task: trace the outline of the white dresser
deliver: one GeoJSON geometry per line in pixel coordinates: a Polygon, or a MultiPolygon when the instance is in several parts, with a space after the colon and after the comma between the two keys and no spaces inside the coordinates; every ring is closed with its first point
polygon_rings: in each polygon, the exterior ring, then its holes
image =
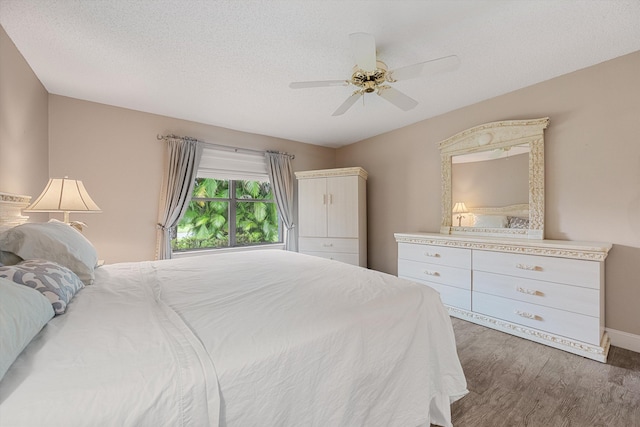
{"type": "Polygon", "coordinates": [[[439,292],[451,315],[605,363],[610,343],[604,328],[604,261],[612,245],[604,243],[474,237],[424,233],[396,233],[398,245],[398,276],[431,286],[439,292]]]}
{"type": "Polygon", "coordinates": [[[298,216],[299,252],[336,260],[355,265],[367,267],[366,181],[368,173],[360,167],[346,168],[295,172],[298,183],[298,216]]]}

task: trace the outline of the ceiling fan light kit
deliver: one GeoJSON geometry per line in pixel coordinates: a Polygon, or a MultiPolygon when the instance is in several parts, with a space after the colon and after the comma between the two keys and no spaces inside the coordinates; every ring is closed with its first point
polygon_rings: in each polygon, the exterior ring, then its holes
{"type": "Polygon", "coordinates": [[[420,77],[426,74],[433,74],[438,72],[452,70],[458,67],[460,62],[457,56],[453,55],[411,65],[390,71],[385,63],[377,59],[376,55],[375,40],[372,34],[365,33],[350,33],[351,48],[356,64],[350,80],[332,80],[320,81],[292,82],[289,86],[294,89],[353,85],[357,88],[332,115],[336,116],[344,114],[362,96],[367,93],[375,93],[405,112],[412,109],[419,105],[417,101],[385,83],[394,83],[401,80],[407,80],[420,77]]]}
{"type": "Polygon", "coordinates": [[[358,68],[358,66],[355,66],[351,79],[349,83],[359,87],[367,93],[372,93],[377,89],[379,85],[383,84],[387,78],[387,72],[388,68],[384,62],[377,60],[376,63],[376,68],[372,71],[366,71],[358,68]]]}

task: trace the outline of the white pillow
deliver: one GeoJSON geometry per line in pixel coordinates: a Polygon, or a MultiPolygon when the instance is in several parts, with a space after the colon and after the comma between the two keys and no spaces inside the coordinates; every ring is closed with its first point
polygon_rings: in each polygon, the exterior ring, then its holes
{"type": "Polygon", "coordinates": [[[0,250],[11,252],[25,260],[34,259],[41,259],[51,261],[70,269],[80,278],[85,285],[91,284],[94,279],[94,270],[98,260],[97,253],[92,244],[77,230],[65,223],[55,220],[51,220],[46,223],[26,223],[7,230],[0,234],[0,250]]]}
{"type": "Polygon", "coordinates": [[[22,351],[55,314],[50,302],[43,294],[29,287],[14,283],[4,278],[0,278],[0,379],[2,379],[11,365],[22,351]]]}
{"type": "Polygon", "coordinates": [[[475,215],[475,222],[474,227],[483,228],[504,228],[507,226],[508,222],[507,216],[499,215],[475,215]]]}
{"type": "Polygon", "coordinates": [[[2,251],[0,249],[0,264],[5,265],[13,265],[17,264],[22,261],[22,258],[10,252],[2,251]]]}

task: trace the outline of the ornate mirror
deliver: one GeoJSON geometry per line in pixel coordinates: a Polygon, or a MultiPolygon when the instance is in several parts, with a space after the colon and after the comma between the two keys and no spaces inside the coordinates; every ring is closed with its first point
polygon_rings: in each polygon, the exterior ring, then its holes
{"type": "Polygon", "coordinates": [[[544,239],[544,130],[550,122],[548,118],[530,120],[517,120],[488,123],[468,129],[440,142],[442,166],[442,211],[441,234],[454,234],[535,239],[544,239]]]}

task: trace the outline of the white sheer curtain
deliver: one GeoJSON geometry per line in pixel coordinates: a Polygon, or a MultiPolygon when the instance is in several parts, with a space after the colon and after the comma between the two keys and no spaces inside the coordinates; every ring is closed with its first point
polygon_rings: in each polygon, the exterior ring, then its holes
{"type": "Polygon", "coordinates": [[[189,204],[202,154],[202,146],[195,140],[187,138],[165,137],[167,144],[167,154],[165,166],[164,179],[160,199],[156,253],[156,259],[168,259],[172,258],[171,240],[178,224],[189,204]]]}
{"type": "Polygon", "coordinates": [[[273,152],[266,152],[265,155],[267,162],[267,169],[274,196],[280,217],[285,227],[284,234],[285,250],[296,251],[296,240],[294,230],[294,217],[293,213],[294,197],[294,186],[292,169],[291,164],[291,155],[273,152]]]}

